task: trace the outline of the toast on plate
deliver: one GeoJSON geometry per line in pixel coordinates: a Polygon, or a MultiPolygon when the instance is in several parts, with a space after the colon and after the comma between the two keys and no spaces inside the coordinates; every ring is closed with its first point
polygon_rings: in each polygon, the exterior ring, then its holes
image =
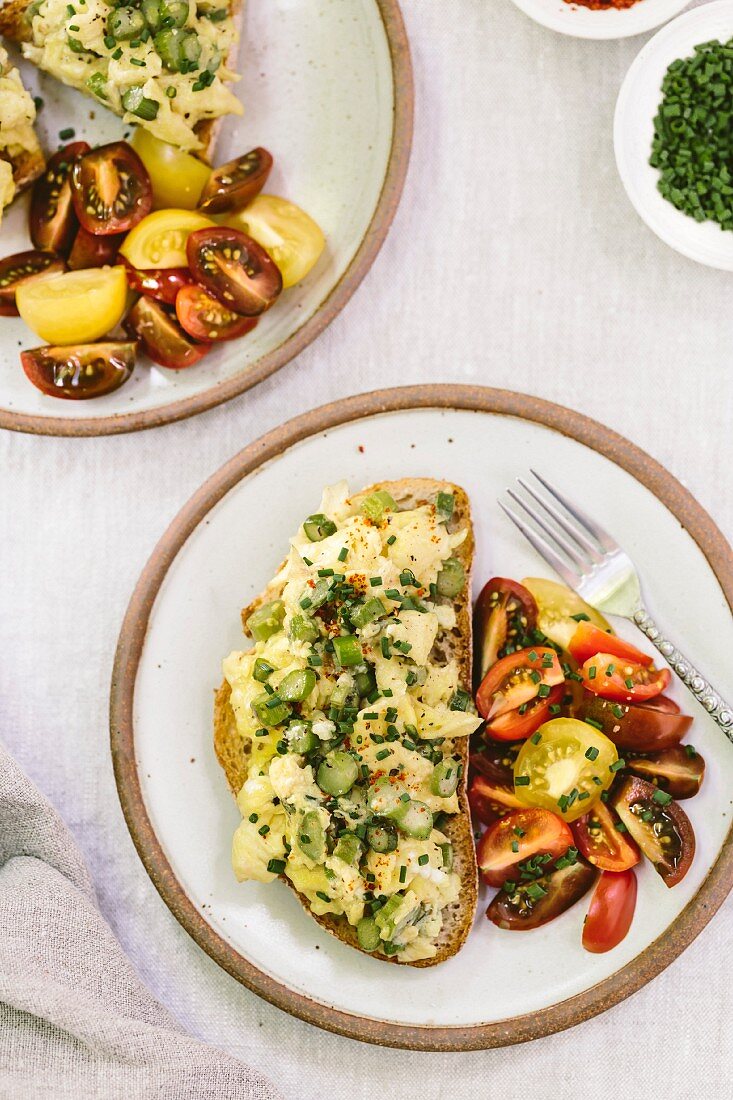
{"type": "Polygon", "coordinates": [[[256,641],[253,649],[233,653],[224,660],[224,680],[215,697],[213,744],[243,817],[233,841],[232,860],[237,878],[269,882],[280,876],[319,923],[341,941],[384,960],[421,967],[438,964],[457,953],[472,927],[477,899],[477,873],[466,787],[469,736],[480,723],[471,703],[471,615],[470,576],[474,545],[468,497],[458,486],[424,477],[376,484],[351,497],[345,482],[325,490],[319,513],[308,518],[291,541],[290,553],[264,592],[242,611],[245,633],[256,641]]]}
{"type": "Polygon", "coordinates": [[[25,58],[60,81],[83,92],[130,123],[143,126],[160,139],[208,160],[212,154],[221,118],[228,114],[242,114],[242,106],[229,87],[238,77],[233,69],[242,15],[242,0],[132,0],[129,6],[112,7],[104,0],[0,0],[0,34],[20,44],[25,58]]]}
{"type": "Polygon", "coordinates": [[[23,85],[19,72],[10,62],[6,50],[0,45],[0,221],[3,209],[41,174],[46,164],[34,128],[36,109],[33,99],[23,85]]]}

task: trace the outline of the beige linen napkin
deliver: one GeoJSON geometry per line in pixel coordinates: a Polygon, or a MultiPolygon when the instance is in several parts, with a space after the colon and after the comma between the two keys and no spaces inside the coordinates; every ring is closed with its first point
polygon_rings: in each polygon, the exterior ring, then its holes
{"type": "Polygon", "coordinates": [[[164,1100],[227,1100],[280,1100],[280,1095],[267,1079],[237,1060],[185,1034],[176,1022],[140,982],[111,930],[97,909],[91,879],[72,837],[55,811],[0,745],[0,1097],[4,1100],[35,1100],[38,1096],[55,1100],[133,1100],[154,1097],[164,1100]]]}

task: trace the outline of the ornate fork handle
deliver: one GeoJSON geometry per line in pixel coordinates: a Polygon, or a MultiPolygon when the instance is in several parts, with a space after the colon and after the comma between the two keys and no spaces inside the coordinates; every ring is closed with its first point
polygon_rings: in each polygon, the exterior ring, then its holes
{"type": "Polygon", "coordinates": [[[659,629],[644,607],[640,607],[633,615],[634,622],[663,655],[677,675],[716,722],[729,739],[733,742],[733,708],[711,685],[672,642],[663,636],[659,629]]]}

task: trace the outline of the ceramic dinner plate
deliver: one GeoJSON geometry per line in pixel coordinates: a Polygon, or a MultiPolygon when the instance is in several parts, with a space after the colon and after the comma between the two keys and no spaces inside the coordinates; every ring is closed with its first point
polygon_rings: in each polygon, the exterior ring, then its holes
{"type": "MultiPolygon", "coordinates": [[[[398,201],[408,161],[412,124],[412,85],[409,52],[397,0],[247,0],[237,67],[244,77],[236,89],[246,111],[242,119],[226,118],[214,158],[220,164],[257,144],[268,147],[276,159],[267,190],[294,200],[319,222],[327,239],[327,251],[303,283],[287,291],[248,337],[220,345],[196,366],[177,372],[160,368],[143,359],[128,383],[110,395],[82,402],[64,401],[41,394],[26,378],[19,363],[19,349],[42,343],[19,319],[0,318],[0,426],[27,431],[77,435],[102,434],[153,426],[199,412],[244,391],[285,364],[317,336],[345,304],[368,269],[384,239],[398,201]]],[[[74,126],[76,138],[95,143],[117,140],[132,131],[120,119],[21,61],[20,66],[30,89],[45,100],[38,120],[43,149],[56,149],[60,131],[74,126]]],[[[26,196],[11,207],[0,229],[0,257],[29,248],[26,196]]]]}
{"type": "Polygon", "coordinates": [[[660,172],[649,165],[654,129],[652,124],[660,103],[662,82],[668,66],[677,59],[692,56],[696,45],[716,39],[725,42],[733,37],[733,0],[716,0],[684,14],[659,32],[644,46],[630,68],[620,91],[615,114],[614,137],[617,166],[627,193],[638,214],[663,241],[687,257],[715,268],[733,272],[733,232],[722,230],[718,224],[711,221],[700,223],[678,210],[660,194],[657,188],[660,172]]]}
{"type": "MultiPolygon", "coordinates": [[[[294,1015],[362,1040],[423,1049],[465,1049],[506,1044],[548,1033],[595,1014],[636,990],[671,961],[704,926],[733,884],[730,792],[733,788],[733,748],[702,709],[675,683],[671,692],[695,719],[690,739],[708,762],[701,794],[686,805],[697,833],[698,850],[689,874],[670,891],[649,865],[639,867],[639,902],[630,935],[613,952],[594,956],[580,948],[587,898],[548,926],[525,933],[502,932],[484,919],[488,893],[483,889],[474,928],[459,955],[432,969],[391,966],[348,948],[319,928],[284,885],[237,884],[230,868],[230,845],[239,817],[212,748],[212,704],[224,654],[243,645],[238,611],[266,584],[287,551],[289,537],[320,501],[322,486],[344,476],[355,490],[377,480],[415,476],[446,478],[463,485],[471,498],[477,545],[474,592],[491,576],[551,575],[495,504],[499,493],[531,463],[612,531],[640,567],[650,610],[722,692],[733,695],[733,673],[725,656],[733,647],[733,563],[729,547],[710,519],[673,477],[624,439],[581,416],[531,397],[480,388],[439,386],[402,389],[357,397],[309,413],[250,445],[199,490],[165,534],[140,578],[122,629],[112,685],[111,732],[117,783],[128,825],[147,870],[172,911],[203,949],[246,986],[294,1015]]],[[[619,621],[619,633],[637,641],[633,628],[619,621]]]]}
{"type": "Polygon", "coordinates": [[[594,9],[566,0],[513,0],[516,6],[538,23],[550,29],[569,36],[588,39],[613,39],[629,37],[645,33],[672,18],[689,5],[690,0],[638,0],[629,8],[619,9],[611,7],[604,9],[594,9]]]}

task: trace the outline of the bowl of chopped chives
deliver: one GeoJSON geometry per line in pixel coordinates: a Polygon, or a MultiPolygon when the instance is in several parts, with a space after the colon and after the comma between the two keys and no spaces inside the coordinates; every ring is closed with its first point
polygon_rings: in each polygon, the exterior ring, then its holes
{"type": "Polygon", "coordinates": [[[733,271],[733,0],[714,0],[679,17],[656,34],[642,49],[628,72],[618,97],[614,125],[614,140],[617,165],[624,187],[635,209],[657,236],[688,258],[719,269],[733,271]]]}

